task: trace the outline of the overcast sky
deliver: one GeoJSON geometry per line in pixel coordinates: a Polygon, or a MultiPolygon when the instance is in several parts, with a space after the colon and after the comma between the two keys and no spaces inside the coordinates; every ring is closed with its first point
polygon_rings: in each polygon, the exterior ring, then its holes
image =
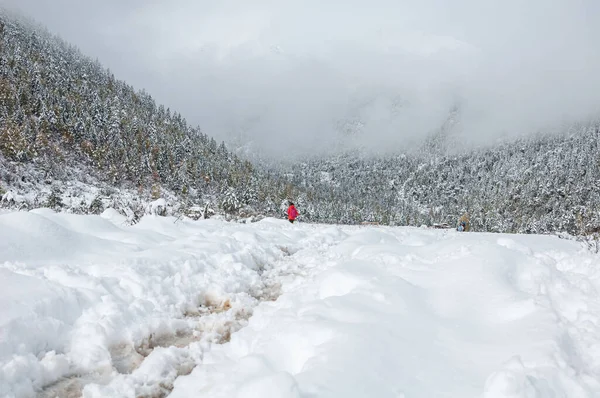
{"type": "Polygon", "coordinates": [[[471,142],[489,141],[507,135],[513,136],[593,115],[600,108],[600,23],[599,0],[332,0],[328,1],[244,0],[207,1],[203,0],[0,0],[0,4],[21,10],[77,46],[86,54],[97,58],[119,78],[139,89],[145,88],[159,102],[175,110],[215,138],[242,137],[253,140],[256,145],[285,156],[310,150],[330,148],[343,142],[338,131],[350,127],[361,132],[354,138],[358,143],[380,149],[398,148],[440,126],[454,103],[461,103],[461,133],[471,142]]]}

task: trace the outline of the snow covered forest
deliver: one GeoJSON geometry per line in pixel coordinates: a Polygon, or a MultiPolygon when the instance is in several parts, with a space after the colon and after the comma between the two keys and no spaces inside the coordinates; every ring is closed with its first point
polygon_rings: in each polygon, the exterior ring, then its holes
{"type": "Polygon", "coordinates": [[[166,203],[160,214],[193,214],[191,209],[208,210],[234,217],[282,216],[280,204],[287,199],[295,200],[304,221],[349,224],[372,222],[389,225],[428,225],[445,222],[454,226],[459,217],[468,212],[473,230],[496,232],[593,234],[600,229],[599,164],[597,160],[599,121],[590,121],[568,128],[561,134],[542,134],[490,147],[452,152],[448,147],[459,146],[442,127],[419,150],[385,157],[373,157],[354,151],[277,166],[248,161],[212,138],[210,134],[188,124],[180,114],[157,104],[147,92],[137,90],[116,78],[98,62],[84,56],[79,50],[41,28],[2,13],[0,17],[0,173],[4,207],[21,208],[49,207],[77,213],[101,213],[106,207],[114,207],[134,221],[147,211],[151,202],[162,198],[166,203]]]}
{"type": "Polygon", "coordinates": [[[0,21],[1,46],[0,69],[0,97],[3,104],[0,116],[0,142],[3,190],[11,192],[3,201],[26,207],[45,205],[52,208],[67,207],[71,210],[97,213],[103,211],[104,204],[119,199],[121,208],[128,207],[134,214],[146,199],[170,198],[177,207],[174,212],[188,208],[191,204],[217,206],[224,211],[239,211],[243,204],[263,203],[262,210],[270,210],[265,195],[280,188],[275,180],[258,174],[249,162],[240,159],[198,129],[190,126],[179,114],[156,104],[149,94],[135,90],[116,78],[98,62],[85,57],[75,48],[40,28],[2,15],[0,21]],[[259,177],[268,184],[255,184],[259,177]],[[269,192],[251,190],[269,187],[269,192]],[[120,195],[123,189],[131,191],[129,195],[120,195]],[[91,197],[96,187],[103,187],[91,197]]]}
{"type": "Polygon", "coordinates": [[[306,206],[317,215],[318,220],[328,222],[356,223],[365,220],[390,225],[429,225],[446,222],[453,226],[465,212],[469,214],[473,230],[494,232],[545,233],[564,231],[574,234],[594,234],[600,229],[600,165],[597,159],[599,128],[598,123],[578,127],[575,131],[560,135],[531,137],[489,148],[453,155],[441,155],[426,148],[417,154],[378,158],[369,158],[357,154],[340,156],[324,160],[315,160],[300,168],[295,168],[293,182],[316,192],[306,206]]]}

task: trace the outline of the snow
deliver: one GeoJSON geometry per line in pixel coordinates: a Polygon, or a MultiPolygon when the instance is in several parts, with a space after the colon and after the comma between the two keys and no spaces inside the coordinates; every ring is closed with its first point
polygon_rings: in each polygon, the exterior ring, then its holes
{"type": "Polygon", "coordinates": [[[148,214],[157,215],[161,215],[166,214],[167,208],[167,203],[165,199],[163,198],[159,198],[159,199],[152,201],[147,207],[146,211],[148,214]]]}
{"type": "Polygon", "coordinates": [[[268,219],[246,224],[210,219],[193,220],[147,214],[134,226],[112,208],[97,216],[57,213],[48,209],[36,209],[29,212],[0,212],[0,397],[70,396],[82,393],[84,397],[193,396],[250,398],[259,397],[519,397],[600,397],[600,259],[578,242],[550,236],[462,233],[452,230],[399,227],[290,224],[285,220],[268,219]]]}
{"type": "Polygon", "coordinates": [[[23,196],[12,193],[14,192],[8,191],[10,192],[7,192],[2,195],[1,202],[11,202],[20,203],[25,201],[25,199],[23,196]]]}

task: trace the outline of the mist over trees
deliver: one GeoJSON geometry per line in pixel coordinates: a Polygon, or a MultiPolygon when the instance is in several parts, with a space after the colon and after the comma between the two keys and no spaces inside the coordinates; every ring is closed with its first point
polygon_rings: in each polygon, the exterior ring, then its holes
{"type": "MultiPolygon", "coordinates": [[[[174,215],[193,205],[215,207],[217,211],[243,217],[249,214],[282,217],[281,208],[289,198],[296,203],[303,221],[352,224],[372,222],[388,225],[428,225],[445,222],[453,226],[463,214],[468,213],[474,231],[541,233],[564,231],[577,235],[600,231],[600,163],[598,159],[600,124],[596,121],[575,125],[561,134],[536,135],[505,142],[496,146],[455,152],[448,149],[460,145],[444,126],[426,140],[418,151],[374,156],[358,150],[345,150],[334,156],[308,158],[289,164],[250,162],[187,122],[180,114],[156,103],[148,93],[136,90],[116,78],[97,61],[84,56],[74,47],[44,30],[0,12],[0,185],[4,191],[25,195],[35,191],[47,193],[44,199],[24,206],[46,205],[61,208],[60,190],[74,181],[129,191],[148,201],[167,196],[175,205],[174,215]]],[[[102,212],[97,197],[81,198],[83,205],[70,211],[102,212]]]]}
{"type": "Polygon", "coordinates": [[[588,234],[600,231],[600,163],[597,156],[599,150],[600,126],[598,122],[573,127],[566,134],[532,136],[492,147],[453,155],[437,154],[431,146],[425,145],[420,153],[384,157],[366,157],[358,153],[349,153],[328,159],[312,160],[290,170],[293,181],[310,193],[297,202],[313,219],[324,222],[358,223],[365,221],[394,225],[431,225],[435,223],[447,223],[453,227],[464,213],[468,214],[474,231],[529,233],[546,233],[565,231],[574,234],[588,234]]]}

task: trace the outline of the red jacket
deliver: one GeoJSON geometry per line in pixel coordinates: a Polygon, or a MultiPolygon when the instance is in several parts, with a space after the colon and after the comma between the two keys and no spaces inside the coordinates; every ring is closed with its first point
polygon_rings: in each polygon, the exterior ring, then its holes
{"type": "Polygon", "coordinates": [[[299,214],[297,210],[294,205],[290,205],[287,211],[288,217],[290,220],[294,220],[298,215],[299,214]]]}

